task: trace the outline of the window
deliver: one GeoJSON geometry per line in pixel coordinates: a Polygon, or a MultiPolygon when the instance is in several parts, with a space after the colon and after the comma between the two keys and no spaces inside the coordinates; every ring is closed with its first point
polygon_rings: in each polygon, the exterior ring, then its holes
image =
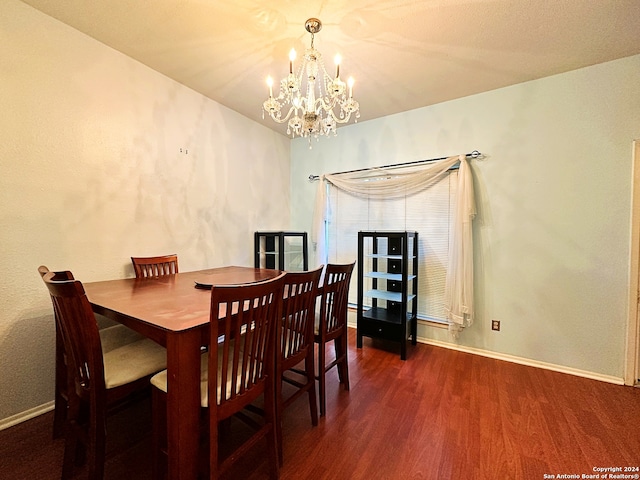
{"type": "MultiPolygon", "coordinates": [[[[327,230],[327,249],[329,261],[337,263],[348,263],[357,259],[357,236],[359,230],[409,230],[418,232],[419,250],[418,318],[445,323],[444,298],[446,276],[448,263],[450,234],[454,211],[458,171],[450,169],[449,173],[418,193],[400,198],[384,200],[356,196],[329,184],[328,188],[329,210],[327,230]]],[[[356,304],[357,292],[357,275],[353,275],[350,291],[350,303],[356,304]]]]}

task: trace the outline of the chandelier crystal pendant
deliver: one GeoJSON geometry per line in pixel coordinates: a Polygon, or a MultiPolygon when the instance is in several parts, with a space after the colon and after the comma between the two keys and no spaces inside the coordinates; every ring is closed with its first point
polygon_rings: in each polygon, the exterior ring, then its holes
{"type": "Polygon", "coordinates": [[[306,50],[296,75],[294,65],[297,53],[292,49],[289,55],[289,75],[280,81],[280,92],[274,98],[273,91],[273,81],[271,77],[266,78],[269,89],[269,97],[263,104],[263,118],[266,111],[275,122],[287,124],[287,134],[293,136],[309,137],[313,136],[317,139],[321,135],[336,135],[337,124],[347,124],[353,114],[356,123],[360,115],[358,102],[353,99],[353,78],[349,78],[346,85],[340,78],[340,55],[335,56],[336,70],[336,77],[331,77],[326,70],[321,53],[314,48],[314,35],[322,29],[322,22],[314,17],[305,22],[305,28],[311,35],[311,45],[306,50]],[[306,78],[306,85],[302,84],[306,78]],[[283,117],[283,109],[286,113],[283,117]]]}

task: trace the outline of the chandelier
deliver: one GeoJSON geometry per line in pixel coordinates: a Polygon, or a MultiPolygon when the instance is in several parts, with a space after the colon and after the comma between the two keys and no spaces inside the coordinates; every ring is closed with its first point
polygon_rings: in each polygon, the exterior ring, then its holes
{"type": "Polygon", "coordinates": [[[287,124],[287,134],[293,136],[309,137],[313,136],[317,139],[321,135],[336,135],[337,125],[347,123],[353,114],[356,123],[360,115],[358,102],[353,99],[353,78],[349,78],[346,85],[340,78],[340,55],[335,56],[336,72],[335,77],[331,77],[327,72],[320,52],[314,48],[314,35],[322,29],[322,22],[314,17],[305,22],[305,28],[311,35],[311,45],[306,50],[296,75],[294,65],[297,53],[292,49],[289,55],[289,75],[280,81],[280,90],[277,96],[273,96],[273,81],[271,77],[266,78],[269,89],[269,97],[263,104],[263,118],[266,111],[275,122],[287,124]],[[302,85],[306,78],[306,86],[302,85]],[[287,111],[283,117],[283,110],[287,111]]]}

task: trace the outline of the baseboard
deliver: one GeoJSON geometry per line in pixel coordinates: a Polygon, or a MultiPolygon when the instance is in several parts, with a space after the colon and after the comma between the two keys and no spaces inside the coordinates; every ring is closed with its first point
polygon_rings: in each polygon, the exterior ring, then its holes
{"type": "Polygon", "coordinates": [[[516,356],[469,347],[457,345],[445,342],[424,338],[417,337],[419,343],[427,344],[482,356],[518,364],[528,366],[569,374],[581,377],[620,385],[624,385],[624,379],[620,377],[611,376],[560,365],[543,362],[516,356]]]}
{"type": "MultiPolygon", "coordinates": [[[[625,385],[624,378],[601,374],[560,365],[543,362],[522,357],[470,347],[455,344],[426,338],[418,336],[417,342],[477,355],[518,364],[528,366],[574,375],[580,377],[596,380],[619,385],[625,385]]],[[[357,326],[355,321],[349,321],[348,326],[356,329],[357,326]]]]}
{"type": "Polygon", "coordinates": [[[50,411],[54,409],[54,401],[51,401],[44,404],[30,409],[12,416],[8,417],[4,419],[0,420],[0,431],[11,427],[15,425],[33,418],[50,411]]]}

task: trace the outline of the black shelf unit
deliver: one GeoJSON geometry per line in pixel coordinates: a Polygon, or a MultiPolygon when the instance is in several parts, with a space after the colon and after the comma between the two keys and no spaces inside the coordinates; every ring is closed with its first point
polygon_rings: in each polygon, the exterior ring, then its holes
{"type": "Polygon", "coordinates": [[[277,269],[283,271],[304,271],[308,270],[308,253],[307,232],[275,231],[258,231],[254,233],[254,263],[256,268],[260,268],[277,269]]]}
{"type": "Polygon", "coordinates": [[[401,342],[401,359],[405,361],[407,352],[407,342],[410,337],[412,345],[416,345],[417,329],[418,245],[418,232],[410,231],[359,231],[358,236],[358,287],[357,310],[357,347],[361,349],[363,336],[401,342]],[[365,306],[365,297],[368,301],[365,306]]]}

